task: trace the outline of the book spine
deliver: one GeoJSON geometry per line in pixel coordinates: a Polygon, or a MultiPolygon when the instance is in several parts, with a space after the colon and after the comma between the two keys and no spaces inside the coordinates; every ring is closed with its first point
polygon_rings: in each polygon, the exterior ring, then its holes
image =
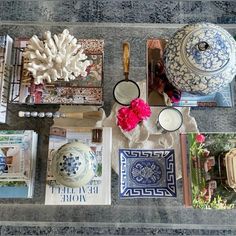
{"type": "Polygon", "coordinates": [[[11,67],[11,62],[12,48],[13,42],[12,38],[7,35],[8,36],[1,37],[0,39],[0,43],[2,48],[0,54],[0,61],[2,60],[0,67],[0,109],[2,114],[0,118],[0,120],[1,124],[6,122],[6,113],[8,98],[10,85],[11,67]]]}
{"type": "Polygon", "coordinates": [[[191,207],[192,205],[192,195],[190,185],[189,169],[188,167],[189,163],[187,151],[187,141],[186,134],[180,134],[181,152],[182,166],[183,184],[183,195],[184,203],[185,207],[191,207]]]}
{"type": "Polygon", "coordinates": [[[32,142],[31,149],[31,153],[30,170],[30,180],[28,188],[28,198],[32,198],[33,196],[35,182],[36,166],[37,149],[38,138],[38,134],[32,131],[31,130],[32,142]]]}
{"type": "Polygon", "coordinates": [[[103,180],[102,178],[103,186],[102,184],[103,192],[104,202],[106,205],[110,205],[111,203],[111,161],[112,143],[112,129],[107,127],[104,127],[103,130],[103,146],[104,148],[102,164],[103,166],[103,171],[106,171],[106,174],[103,173],[103,180]]]}

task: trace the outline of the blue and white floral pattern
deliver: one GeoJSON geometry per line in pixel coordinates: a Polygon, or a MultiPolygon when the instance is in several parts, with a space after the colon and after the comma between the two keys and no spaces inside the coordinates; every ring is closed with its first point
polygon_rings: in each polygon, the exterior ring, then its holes
{"type": "Polygon", "coordinates": [[[201,94],[210,94],[218,91],[232,81],[236,73],[236,43],[233,37],[224,29],[216,25],[208,23],[197,23],[199,24],[188,25],[177,31],[167,44],[164,55],[164,59],[166,74],[168,79],[176,88],[186,92],[201,94]]]}
{"type": "Polygon", "coordinates": [[[189,64],[191,64],[200,70],[212,72],[220,69],[227,65],[230,60],[231,54],[231,47],[228,42],[226,37],[215,30],[207,29],[202,29],[204,30],[199,30],[195,32],[189,36],[185,45],[184,44],[187,57],[189,64]],[[203,48],[201,50],[201,44],[203,48]]]}
{"type": "Polygon", "coordinates": [[[162,171],[160,165],[158,165],[158,163],[152,160],[142,160],[144,161],[139,161],[135,162],[131,169],[130,174],[131,172],[131,178],[135,183],[140,184],[145,184],[149,185],[153,184],[157,184],[160,179],[161,179],[162,175],[162,171]]]}
{"type": "Polygon", "coordinates": [[[175,170],[175,164],[174,149],[154,149],[150,150],[142,149],[119,149],[120,166],[119,175],[120,197],[123,198],[165,197],[176,197],[176,193],[177,189],[176,187],[175,170]]]}
{"type": "Polygon", "coordinates": [[[77,187],[82,186],[88,183],[95,176],[97,169],[97,160],[96,156],[89,146],[78,142],[71,142],[73,143],[68,143],[60,147],[53,155],[51,166],[52,171],[53,175],[58,183],[68,187],[77,187]]]}
{"type": "Polygon", "coordinates": [[[74,175],[76,175],[79,170],[79,165],[80,167],[81,163],[79,160],[79,156],[78,155],[74,156],[73,155],[72,153],[69,153],[69,156],[64,155],[63,158],[63,160],[59,163],[60,167],[60,171],[65,173],[69,176],[74,175]]]}

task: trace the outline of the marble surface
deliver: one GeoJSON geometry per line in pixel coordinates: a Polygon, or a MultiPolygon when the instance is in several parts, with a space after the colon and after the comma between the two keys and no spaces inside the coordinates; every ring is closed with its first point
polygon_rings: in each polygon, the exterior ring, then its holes
{"type": "Polygon", "coordinates": [[[197,1],[190,0],[186,1],[174,0],[170,1],[160,0],[79,0],[71,0],[67,1],[61,0],[44,0],[40,1],[30,0],[2,0],[0,3],[0,21],[25,21],[48,22],[90,22],[143,23],[180,23],[191,22],[208,21],[214,23],[226,23],[228,24],[235,23],[236,19],[236,3],[234,0],[228,1],[221,1],[217,0],[213,1],[209,0],[205,1],[201,0],[197,1]]]}
{"type": "Polygon", "coordinates": [[[93,225],[85,223],[70,223],[66,225],[63,223],[45,223],[33,224],[29,226],[30,222],[24,223],[18,223],[14,226],[10,226],[9,223],[5,223],[0,229],[1,236],[8,235],[71,235],[69,236],[76,235],[135,235],[172,235],[236,235],[236,228],[229,229],[228,227],[218,227],[220,226],[211,227],[207,226],[203,229],[197,226],[193,227],[186,225],[178,226],[180,225],[169,225],[171,226],[152,224],[137,224],[132,227],[128,224],[124,223],[115,225],[106,224],[100,225],[93,225]]]}
{"type": "MultiPolygon", "coordinates": [[[[169,38],[183,23],[202,21],[209,21],[213,23],[228,24],[223,26],[232,34],[236,36],[236,4],[235,0],[227,1],[199,1],[129,0],[72,0],[68,1],[58,0],[37,1],[33,0],[1,0],[0,5],[0,34],[9,33],[12,37],[40,35],[46,30],[50,30],[55,33],[61,32],[64,28],[68,28],[72,34],[80,38],[105,38],[105,64],[104,68],[105,88],[105,110],[108,115],[112,104],[112,87],[123,77],[121,57],[122,42],[126,40],[131,43],[131,69],[130,78],[141,80],[146,77],[145,45],[148,38],[163,37],[169,38]]],[[[213,211],[185,209],[182,204],[182,182],[178,181],[177,199],[142,199],[122,200],[118,199],[118,176],[112,172],[112,206],[43,206],[44,202],[48,137],[48,130],[53,121],[49,119],[40,120],[33,118],[20,120],[17,116],[17,111],[26,109],[37,110],[36,106],[29,107],[25,106],[9,105],[9,114],[8,125],[0,125],[1,129],[9,128],[28,129],[33,129],[39,132],[39,148],[37,157],[36,184],[33,199],[19,200],[0,200],[0,235],[236,235],[236,211],[213,211]]],[[[200,131],[236,131],[236,108],[198,108],[192,110],[192,115],[196,118],[200,131]]],[[[57,111],[59,106],[40,106],[41,111],[57,111]]]]}

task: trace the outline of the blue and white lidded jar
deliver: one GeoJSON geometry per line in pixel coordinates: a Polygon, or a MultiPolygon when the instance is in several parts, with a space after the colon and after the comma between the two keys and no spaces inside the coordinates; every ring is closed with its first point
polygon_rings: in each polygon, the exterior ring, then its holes
{"type": "Polygon", "coordinates": [[[53,155],[51,166],[52,172],[56,180],[56,182],[65,186],[73,188],[83,186],[87,184],[95,176],[97,169],[97,159],[94,153],[89,146],[86,145],[79,142],[71,142],[73,143],[68,143],[59,148],[53,155]]]}
{"type": "Polygon", "coordinates": [[[166,73],[168,80],[179,90],[195,94],[200,94],[204,95],[213,93],[220,90],[231,82],[236,74],[236,43],[233,37],[226,30],[219,26],[209,23],[198,23],[196,24],[186,25],[175,33],[171,39],[167,43],[164,54],[164,61],[166,73]]]}

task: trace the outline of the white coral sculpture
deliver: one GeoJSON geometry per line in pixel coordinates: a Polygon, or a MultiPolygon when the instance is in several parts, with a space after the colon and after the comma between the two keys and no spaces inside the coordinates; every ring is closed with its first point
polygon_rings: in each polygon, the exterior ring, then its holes
{"type": "Polygon", "coordinates": [[[86,68],[91,64],[90,60],[86,60],[87,56],[83,52],[81,44],[77,43],[77,39],[73,36],[69,34],[69,32],[66,28],[61,34],[52,36],[50,31],[45,32],[44,39],[42,42],[35,34],[29,41],[29,43],[25,52],[24,55],[29,61],[26,66],[27,70],[31,72],[34,79],[34,84],[40,84],[46,81],[50,83],[59,79],[64,79],[65,81],[74,80],[76,77],[81,76],[85,77],[87,75],[86,68]]]}

